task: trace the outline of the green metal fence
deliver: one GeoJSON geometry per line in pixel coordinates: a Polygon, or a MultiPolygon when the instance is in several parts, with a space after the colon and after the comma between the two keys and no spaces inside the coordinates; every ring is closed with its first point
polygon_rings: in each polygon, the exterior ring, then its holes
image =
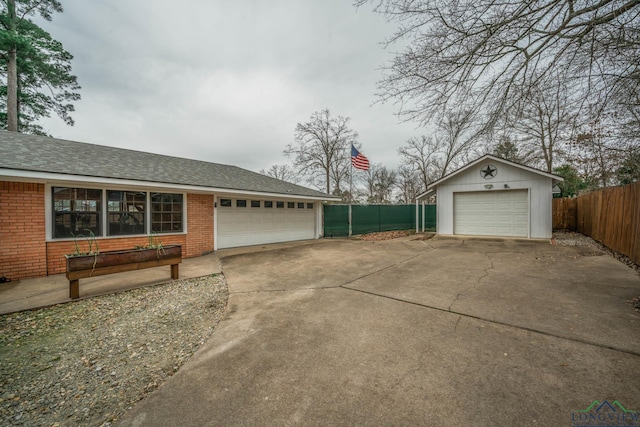
{"type": "MultiPolygon", "coordinates": [[[[416,208],[414,204],[408,205],[352,205],[352,234],[356,235],[382,231],[405,230],[416,229],[416,208]]],[[[348,205],[324,205],[324,237],[335,237],[348,236],[348,205]]],[[[436,223],[436,205],[425,205],[425,229],[429,231],[435,231],[436,223]]],[[[418,211],[420,229],[422,229],[422,205],[418,211]]]]}

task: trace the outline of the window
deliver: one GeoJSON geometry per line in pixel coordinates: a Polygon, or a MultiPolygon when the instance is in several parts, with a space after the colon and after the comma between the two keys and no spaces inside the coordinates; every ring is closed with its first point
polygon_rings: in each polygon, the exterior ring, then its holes
{"type": "Polygon", "coordinates": [[[298,202],[297,206],[299,210],[300,209],[304,209],[305,205],[303,202],[298,202]]]}
{"type": "Polygon", "coordinates": [[[158,233],[179,232],[183,231],[183,194],[177,194],[151,193],[151,228],[152,232],[158,233]]]}
{"type": "Polygon", "coordinates": [[[232,206],[232,202],[231,199],[220,199],[220,206],[223,207],[230,207],[232,206]]]}
{"type": "Polygon", "coordinates": [[[295,208],[295,203],[293,202],[287,202],[287,206],[290,210],[291,209],[295,208]]]}
{"type": "Polygon", "coordinates": [[[307,203],[306,205],[307,209],[313,209],[314,205],[313,203],[307,203]]]}
{"type": "Polygon", "coordinates": [[[251,200],[251,207],[254,208],[260,208],[261,203],[260,202],[259,200],[251,200]]]}
{"type": "Polygon", "coordinates": [[[108,231],[108,235],[112,236],[123,235],[146,234],[145,223],[145,215],[146,197],[147,193],[143,192],[125,191],[107,191],[108,231]]]}
{"type": "Polygon", "coordinates": [[[271,201],[264,201],[264,207],[267,208],[273,208],[273,202],[271,201]]]}
{"type": "Polygon", "coordinates": [[[247,200],[236,200],[236,207],[245,207],[247,206],[246,201],[247,200]]]}
{"type": "Polygon", "coordinates": [[[282,201],[277,201],[276,203],[276,207],[279,208],[284,208],[284,202],[282,201]]]}
{"type": "Polygon", "coordinates": [[[92,233],[96,236],[101,235],[100,217],[102,193],[102,190],[95,189],[52,187],[53,198],[53,213],[54,217],[53,238],[62,238],[73,237],[81,234],[86,235],[92,233]]]}

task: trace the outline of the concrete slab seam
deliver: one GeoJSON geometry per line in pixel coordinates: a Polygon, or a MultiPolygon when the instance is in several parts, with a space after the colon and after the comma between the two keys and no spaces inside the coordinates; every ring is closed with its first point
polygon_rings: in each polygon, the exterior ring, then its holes
{"type": "Polygon", "coordinates": [[[310,287],[291,289],[277,289],[259,290],[239,291],[229,292],[229,295],[258,294],[261,293],[290,292],[294,292],[314,290],[333,289],[339,288],[343,285],[335,285],[331,286],[310,287]]]}
{"type": "MultiPolygon", "coordinates": [[[[371,272],[348,281],[343,284],[339,285],[326,286],[316,287],[310,287],[291,289],[274,289],[262,290],[240,291],[229,291],[229,295],[251,294],[258,293],[280,292],[312,290],[333,289],[339,288],[346,285],[370,276],[384,271],[417,258],[425,255],[433,251],[428,252],[419,254],[409,258],[402,260],[378,270],[371,272]]],[[[224,270],[223,273],[224,276],[224,270]]]]}
{"type": "Polygon", "coordinates": [[[588,345],[600,348],[607,349],[640,357],[640,352],[598,343],[591,341],[574,337],[570,337],[562,335],[523,326],[503,322],[452,310],[442,308],[405,300],[398,298],[346,286],[341,286],[345,289],[391,300],[402,303],[410,304],[416,306],[456,315],[489,323],[508,327],[538,334],[588,345]]]}
{"type": "Polygon", "coordinates": [[[415,259],[427,255],[433,251],[428,252],[419,254],[403,260],[397,262],[393,264],[383,268],[370,273],[368,273],[348,281],[336,287],[345,287],[350,284],[360,280],[382,272],[390,269],[404,263],[411,261],[415,259]]]}

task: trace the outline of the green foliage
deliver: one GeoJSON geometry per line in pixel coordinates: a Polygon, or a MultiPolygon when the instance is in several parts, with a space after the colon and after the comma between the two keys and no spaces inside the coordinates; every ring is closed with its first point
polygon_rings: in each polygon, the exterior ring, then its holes
{"type": "Polygon", "coordinates": [[[84,229],[89,233],[88,237],[82,234],[74,235],[72,233],[74,245],[74,251],[70,254],[66,256],[70,257],[76,257],[90,255],[97,255],[100,253],[98,243],[94,234],[92,230],[88,229],[84,229]],[[88,248],[87,251],[83,252],[80,249],[78,242],[78,238],[82,238],[86,240],[88,248]]]}
{"type": "Polygon", "coordinates": [[[164,247],[162,242],[158,242],[157,240],[157,236],[155,232],[153,232],[149,235],[148,240],[148,245],[146,246],[135,246],[133,250],[155,249],[157,251],[158,255],[166,253],[165,252],[164,247]]]}
{"type": "Polygon", "coordinates": [[[582,190],[589,188],[589,183],[582,178],[575,167],[566,163],[565,165],[555,168],[553,173],[564,178],[564,182],[557,184],[561,191],[560,197],[568,197],[577,195],[582,190]]]}
{"type": "MultiPolygon", "coordinates": [[[[52,38],[50,34],[32,22],[28,17],[37,13],[45,19],[50,20],[54,12],[62,12],[61,4],[55,0],[36,1],[32,0],[16,0],[16,11],[15,32],[10,30],[12,26],[6,2],[0,3],[0,43],[0,74],[5,78],[0,87],[0,99],[7,100],[7,77],[8,53],[13,45],[17,50],[18,90],[18,118],[19,132],[44,135],[44,129],[36,122],[41,118],[50,116],[53,111],[68,125],[73,125],[74,121],[70,115],[74,110],[73,101],[79,101],[80,95],[76,92],[80,89],[76,76],[71,74],[71,61],[74,57],[65,50],[60,42],[52,38]]],[[[0,128],[7,129],[7,113],[5,100],[0,108],[0,128]]]]}
{"type": "Polygon", "coordinates": [[[625,185],[636,182],[640,181],[640,148],[630,153],[624,160],[621,165],[618,169],[616,174],[618,181],[620,185],[625,185]]]}

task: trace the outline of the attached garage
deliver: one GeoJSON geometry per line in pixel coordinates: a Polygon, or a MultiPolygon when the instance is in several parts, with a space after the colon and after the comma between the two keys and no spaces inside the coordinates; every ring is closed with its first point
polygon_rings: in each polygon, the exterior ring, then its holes
{"type": "Polygon", "coordinates": [[[498,191],[454,193],[454,234],[524,237],[528,237],[528,229],[529,207],[527,190],[513,190],[511,191],[498,191]]]}
{"type": "Polygon", "coordinates": [[[490,155],[486,155],[429,185],[426,192],[418,196],[417,203],[435,195],[437,206],[437,233],[443,235],[459,235],[534,238],[550,238],[552,234],[552,187],[564,180],[562,177],[490,155]]]}
{"type": "Polygon", "coordinates": [[[316,238],[318,212],[317,203],[300,201],[268,200],[237,198],[220,198],[218,202],[217,216],[218,238],[217,248],[220,249],[252,245],[311,239],[316,238]]]}

